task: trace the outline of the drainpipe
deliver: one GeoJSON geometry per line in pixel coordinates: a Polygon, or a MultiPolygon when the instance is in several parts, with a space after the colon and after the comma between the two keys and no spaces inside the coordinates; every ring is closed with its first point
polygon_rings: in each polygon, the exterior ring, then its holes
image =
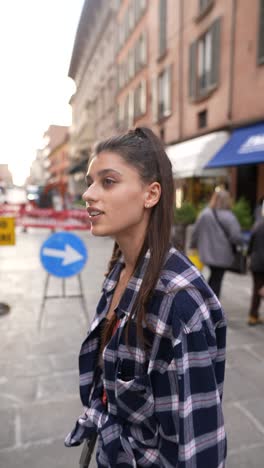
{"type": "Polygon", "coordinates": [[[229,122],[229,124],[231,124],[233,119],[233,101],[234,79],[234,70],[235,48],[235,42],[236,24],[237,2],[237,0],[232,0],[231,23],[231,34],[230,55],[230,59],[229,78],[229,82],[228,103],[228,107],[227,118],[229,122]]]}
{"type": "MultiPolygon", "coordinates": [[[[234,79],[235,43],[236,22],[237,0],[232,0],[231,21],[231,32],[230,55],[229,81],[228,104],[227,119],[230,126],[233,120],[233,101],[234,79]]],[[[236,197],[237,187],[237,168],[231,169],[229,184],[230,182],[230,189],[231,193],[234,198],[236,197]]]]}
{"type": "Polygon", "coordinates": [[[184,52],[183,47],[183,36],[184,14],[184,0],[180,0],[179,5],[179,47],[178,51],[179,63],[178,86],[178,96],[179,108],[178,106],[179,114],[179,140],[181,140],[183,136],[183,85],[183,56],[184,52]]]}

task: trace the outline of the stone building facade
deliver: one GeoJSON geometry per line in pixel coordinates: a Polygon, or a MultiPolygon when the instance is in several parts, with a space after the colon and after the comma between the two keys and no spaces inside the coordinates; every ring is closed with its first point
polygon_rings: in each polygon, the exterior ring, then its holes
{"type": "Polygon", "coordinates": [[[72,127],[70,133],[71,183],[77,195],[81,194],[84,188],[83,175],[89,156],[96,141],[111,135],[116,131],[116,117],[115,107],[116,85],[116,68],[115,61],[117,38],[116,17],[117,1],[91,0],[85,0],[81,17],[77,31],[68,75],[76,82],[76,92],[72,97],[70,103],[72,107],[72,127]]]}

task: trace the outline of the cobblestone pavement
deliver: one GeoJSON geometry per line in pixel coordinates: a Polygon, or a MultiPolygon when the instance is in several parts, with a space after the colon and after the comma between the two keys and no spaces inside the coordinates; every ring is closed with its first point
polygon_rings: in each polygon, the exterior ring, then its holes
{"type": "MultiPolygon", "coordinates": [[[[50,299],[46,303],[41,330],[37,330],[46,274],[39,261],[39,250],[49,231],[30,231],[26,233],[18,233],[16,247],[0,247],[0,268],[1,300],[11,305],[11,314],[0,317],[0,363],[1,367],[0,382],[0,468],[75,468],[79,466],[80,448],[66,449],[63,444],[64,436],[71,428],[81,410],[78,391],[78,353],[81,342],[87,331],[88,324],[79,299],[50,299]]],[[[250,295],[251,277],[227,274],[224,280],[222,301],[229,322],[228,343],[228,358],[224,399],[225,417],[229,443],[227,468],[264,468],[264,406],[263,402],[264,386],[263,360],[264,354],[264,327],[250,328],[245,324],[250,295]]],[[[99,296],[100,287],[112,246],[111,239],[95,239],[88,233],[80,233],[88,248],[89,259],[82,273],[82,277],[89,315],[92,316],[99,296]]],[[[52,277],[48,294],[58,294],[61,290],[61,280],[52,277]]],[[[67,294],[76,294],[78,285],[75,277],[66,281],[67,294]]],[[[93,461],[92,468],[97,465],[93,461]]]]}

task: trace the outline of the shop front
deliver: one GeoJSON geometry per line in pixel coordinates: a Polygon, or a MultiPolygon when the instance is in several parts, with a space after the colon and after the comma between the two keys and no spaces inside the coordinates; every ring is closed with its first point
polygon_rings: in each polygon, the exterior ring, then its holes
{"type": "Polygon", "coordinates": [[[206,166],[209,170],[223,168],[231,168],[231,191],[235,199],[239,199],[242,196],[248,200],[251,206],[252,213],[259,199],[264,196],[264,122],[240,128],[234,130],[229,139],[221,149],[207,162],[206,166]]]}
{"type": "Polygon", "coordinates": [[[175,199],[176,207],[180,208],[183,202],[186,201],[193,203],[196,207],[207,202],[216,186],[221,185],[229,186],[230,178],[228,170],[224,167],[218,168],[204,169],[208,162],[219,150],[226,143],[229,138],[229,133],[224,131],[219,131],[208,134],[186,141],[166,147],[166,151],[172,164],[175,189],[175,199]]]}

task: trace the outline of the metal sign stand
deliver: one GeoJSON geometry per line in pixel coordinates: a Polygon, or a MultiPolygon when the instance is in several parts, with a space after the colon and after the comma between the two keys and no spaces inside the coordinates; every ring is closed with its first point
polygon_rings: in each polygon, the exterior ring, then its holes
{"type": "Polygon", "coordinates": [[[48,299],[65,298],[80,298],[84,314],[87,321],[89,324],[89,318],[85,297],[83,293],[83,290],[81,276],[80,274],[76,275],[78,276],[79,289],[80,293],[78,294],[69,294],[71,295],[66,294],[66,279],[62,277],[62,294],[60,295],[47,295],[50,276],[52,276],[48,273],[46,277],[43,296],[42,299],[39,317],[38,324],[38,328],[40,331],[44,314],[44,312],[45,304],[48,299]]]}

